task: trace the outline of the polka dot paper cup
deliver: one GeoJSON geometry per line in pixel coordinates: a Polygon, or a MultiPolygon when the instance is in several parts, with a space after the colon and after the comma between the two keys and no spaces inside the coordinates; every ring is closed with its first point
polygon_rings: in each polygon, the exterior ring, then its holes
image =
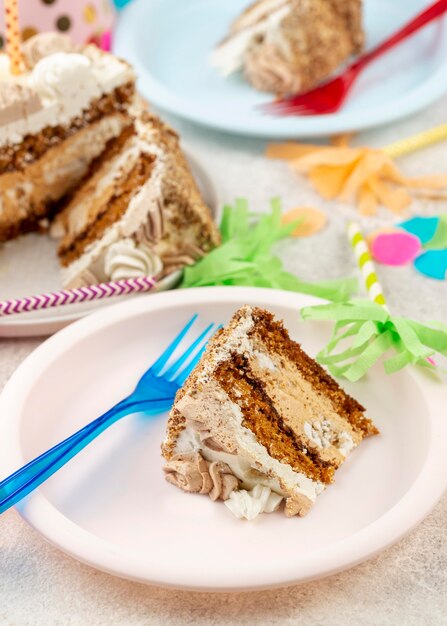
{"type": "MultiPolygon", "coordinates": [[[[105,0],[18,0],[19,10],[19,23],[21,36],[24,41],[39,32],[52,31],[62,32],[69,35],[73,41],[80,44],[92,42],[106,50],[110,49],[111,37],[111,32],[114,20],[114,11],[112,1],[105,0]]],[[[5,50],[6,42],[3,3],[0,4],[0,50],[5,50]]]]}

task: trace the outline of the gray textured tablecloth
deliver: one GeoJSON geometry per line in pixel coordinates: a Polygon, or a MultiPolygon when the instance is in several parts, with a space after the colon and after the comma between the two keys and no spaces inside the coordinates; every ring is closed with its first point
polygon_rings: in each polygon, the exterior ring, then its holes
{"type": "MultiPolygon", "coordinates": [[[[13,510],[0,518],[0,625],[47,626],[54,624],[111,625],[261,624],[343,626],[347,624],[364,624],[368,626],[447,624],[447,495],[430,516],[403,540],[377,557],[350,570],[328,578],[285,589],[239,594],[211,594],[166,590],[117,579],[82,565],[49,545],[22,521],[13,510]]],[[[215,133],[172,118],[188,146],[204,162],[218,189],[222,201],[231,201],[236,196],[247,196],[254,210],[266,210],[269,197],[281,195],[286,209],[305,204],[322,207],[329,216],[329,225],[321,234],[306,240],[294,240],[283,245],[279,252],[289,269],[309,281],[347,275],[355,270],[352,254],[346,243],[344,220],[357,216],[354,207],[321,202],[307,182],[294,176],[283,163],[267,161],[263,156],[264,142],[215,133]]],[[[411,267],[401,268],[379,267],[379,273],[391,307],[395,312],[421,319],[438,319],[447,322],[447,284],[422,277],[411,267]]],[[[355,141],[381,146],[446,121],[447,98],[421,113],[395,124],[360,135],[355,141]]],[[[447,147],[444,143],[400,160],[401,167],[408,174],[447,173],[447,147]]],[[[0,340],[0,388],[4,385],[17,366],[40,343],[40,339],[0,340]]],[[[447,210],[447,203],[421,201],[412,208],[414,212],[429,214],[447,210]]],[[[394,217],[382,209],[377,218],[361,221],[365,230],[390,223],[394,217]]]]}

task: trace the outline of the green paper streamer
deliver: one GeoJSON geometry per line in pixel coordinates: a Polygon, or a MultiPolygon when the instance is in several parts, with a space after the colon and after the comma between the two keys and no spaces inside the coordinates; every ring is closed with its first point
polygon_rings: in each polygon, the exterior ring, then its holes
{"type": "Polygon", "coordinates": [[[336,322],[329,342],[317,356],[317,360],[327,366],[332,375],[344,377],[352,382],[360,380],[380,358],[389,351],[395,353],[384,361],[384,367],[386,374],[393,374],[409,364],[413,364],[432,369],[438,369],[429,358],[436,354],[447,357],[447,327],[436,322],[426,325],[401,317],[392,317],[382,306],[368,300],[354,300],[349,302],[304,307],[301,311],[301,317],[306,320],[330,320],[336,322]],[[356,337],[351,346],[345,347],[350,337],[356,337]]]}
{"type": "Polygon", "coordinates": [[[284,270],[281,260],[271,252],[273,244],[291,235],[301,220],[285,225],[281,221],[282,212],[280,199],[274,198],[271,202],[271,212],[265,215],[250,213],[247,199],[236,199],[234,207],[228,205],[224,207],[220,228],[222,240],[222,244],[192,266],[185,268],[181,287],[222,286],[250,286],[274,288],[303,293],[334,301],[345,301],[351,294],[356,293],[358,284],[356,278],[338,279],[314,283],[305,282],[294,275],[284,270]]]}

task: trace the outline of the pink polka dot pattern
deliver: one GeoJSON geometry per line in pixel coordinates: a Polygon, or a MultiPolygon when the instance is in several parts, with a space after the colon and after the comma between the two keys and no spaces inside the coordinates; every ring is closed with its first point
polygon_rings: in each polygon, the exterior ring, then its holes
{"type": "MultiPolygon", "coordinates": [[[[37,32],[56,31],[62,32],[58,27],[58,21],[62,18],[69,18],[69,28],[64,31],[77,43],[82,44],[93,41],[100,44],[103,34],[112,31],[115,15],[111,0],[19,0],[19,33],[28,32],[32,30],[37,32]],[[86,19],[85,15],[89,15],[90,21],[86,19]],[[94,14],[94,21],[90,20],[94,14]]],[[[6,40],[5,16],[3,9],[3,3],[0,3],[0,35],[6,40]]],[[[67,23],[62,22],[64,27],[67,23]]]]}
{"type": "Polygon", "coordinates": [[[5,10],[5,20],[7,44],[7,51],[11,64],[11,70],[13,74],[20,74],[22,67],[22,58],[20,46],[20,38],[18,16],[18,7],[17,0],[5,0],[4,4],[5,10]]]}

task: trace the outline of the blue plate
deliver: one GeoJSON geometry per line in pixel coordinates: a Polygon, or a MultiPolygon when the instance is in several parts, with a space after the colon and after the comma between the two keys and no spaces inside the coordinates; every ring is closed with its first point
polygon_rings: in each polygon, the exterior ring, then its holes
{"type": "MultiPolygon", "coordinates": [[[[277,118],[260,113],[255,106],[270,101],[272,96],[255,91],[239,74],[224,79],[208,62],[213,47],[227,34],[229,23],[251,2],[243,0],[133,0],[120,15],[116,31],[114,49],[118,55],[128,59],[136,68],[139,78],[139,88],[143,95],[155,105],[182,117],[220,130],[252,136],[278,138],[319,136],[363,129],[390,122],[420,110],[447,92],[447,39],[446,18],[429,25],[376,62],[361,75],[342,111],[336,114],[321,116],[277,118]]],[[[397,29],[428,4],[426,0],[364,0],[367,47],[374,45],[397,29]]]]}

